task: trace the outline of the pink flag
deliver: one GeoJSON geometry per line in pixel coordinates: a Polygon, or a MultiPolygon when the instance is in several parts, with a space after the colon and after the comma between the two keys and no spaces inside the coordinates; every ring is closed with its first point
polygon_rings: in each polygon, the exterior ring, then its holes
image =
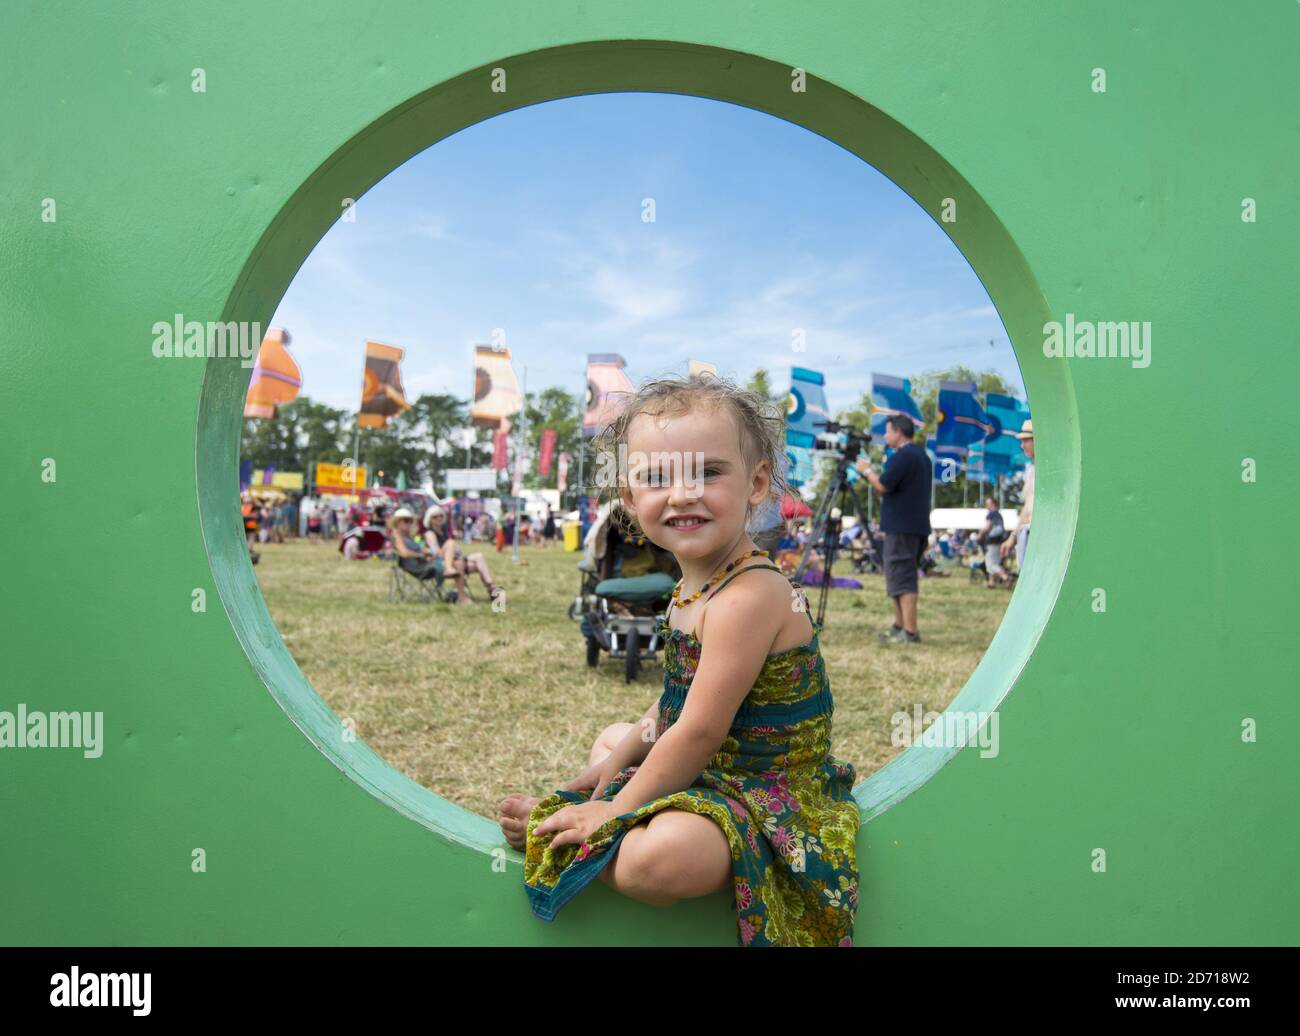
{"type": "Polygon", "coordinates": [[[556,443],[556,433],[554,429],[548,428],[542,432],[540,444],[540,455],[538,473],[541,477],[549,475],[551,461],[556,443]]]}

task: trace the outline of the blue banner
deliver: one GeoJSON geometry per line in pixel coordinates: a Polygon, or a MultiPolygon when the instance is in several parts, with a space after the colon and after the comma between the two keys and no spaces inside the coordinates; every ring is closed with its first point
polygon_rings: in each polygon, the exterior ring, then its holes
{"type": "Polygon", "coordinates": [[[786,453],[788,462],[787,481],[790,486],[796,488],[812,480],[814,475],[813,452],[817,436],[827,433],[824,423],[831,419],[824,392],[824,376],[819,372],[792,366],[791,388],[787,398],[786,453]]]}
{"type": "Polygon", "coordinates": [[[911,395],[911,385],[908,379],[873,372],[872,376],[870,430],[872,437],[882,441],[885,431],[885,423],[890,416],[902,414],[910,417],[919,428],[924,424],[920,409],[911,395]]]}
{"type": "Polygon", "coordinates": [[[1029,461],[1015,435],[1030,415],[1026,405],[1014,397],[992,393],[986,395],[985,409],[997,433],[989,436],[985,444],[986,453],[990,457],[998,457],[996,463],[1011,470],[1022,470],[1029,461]]]}
{"type": "Polygon", "coordinates": [[[931,455],[934,481],[944,484],[954,482],[964,469],[967,451],[964,447],[939,446],[936,438],[930,438],[926,444],[927,452],[931,455]]]}
{"type": "Polygon", "coordinates": [[[787,401],[787,437],[792,431],[815,437],[826,433],[825,422],[832,419],[828,409],[824,389],[825,380],[822,373],[792,366],[791,388],[787,401]]]}
{"type": "Polygon", "coordinates": [[[968,449],[976,443],[981,442],[995,429],[975,395],[976,387],[974,383],[945,381],[940,383],[938,403],[937,442],[941,447],[956,447],[968,449]]]}

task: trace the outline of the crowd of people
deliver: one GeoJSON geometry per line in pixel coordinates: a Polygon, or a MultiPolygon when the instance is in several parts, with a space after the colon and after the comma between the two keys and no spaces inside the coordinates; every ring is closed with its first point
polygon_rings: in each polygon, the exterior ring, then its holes
{"type": "Polygon", "coordinates": [[[492,599],[499,593],[483,553],[466,551],[461,545],[476,542],[494,544],[498,553],[512,547],[517,522],[520,545],[549,546],[560,538],[560,528],[553,511],[548,506],[539,522],[512,509],[500,522],[486,511],[474,514],[436,504],[423,510],[423,521],[417,520],[417,497],[395,501],[385,496],[350,504],[329,496],[296,495],[258,498],[246,489],[241,495],[241,512],[252,563],[261,559],[254,544],[283,543],[294,538],[310,541],[340,541],[339,548],[345,559],[361,561],[374,557],[395,560],[419,579],[450,578],[456,587],[445,595],[450,602],[471,603],[464,591],[466,578],[477,574],[492,599]]]}
{"type": "MultiPolygon", "coordinates": [[[[842,550],[879,568],[885,575],[885,590],[894,607],[894,625],[880,635],[881,641],[921,642],[918,626],[919,581],[925,578],[946,576],[942,562],[955,559],[968,565],[975,579],[982,572],[986,588],[1011,587],[1023,569],[1033,514],[1034,482],[1034,443],[1032,421],[1026,421],[1016,435],[1029,459],[1023,487],[1023,499],[1014,528],[1008,526],[995,499],[985,499],[985,521],[979,530],[933,529],[930,525],[932,465],[927,452],[913,441],[916,426],[905,414],[888,418],[884,439],[893,452],[879,473],[866,457],[856,461],[857,470],[869,483],[881,501],[880,522],[859,523],[843,531],[838,545],[842,550]],[[1014,572],[1009,564],[1014,555],[1014,572]]],[[[801,549],[813,533],[807,521],[794,535],[801,549]]]]}

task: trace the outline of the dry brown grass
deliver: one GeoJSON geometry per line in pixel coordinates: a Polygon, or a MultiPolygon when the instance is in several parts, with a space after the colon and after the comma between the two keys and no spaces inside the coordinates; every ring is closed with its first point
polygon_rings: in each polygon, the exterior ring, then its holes
{"type": "MultiPolygon", "coordinates": [[[[295,542],[258,546],[263,558],[255,570],[271,612],[296,662],[336,714],[354,719],[359,736],[397,768],[436,793],[479,814],[494,817],[499,799],[514,790],[543,794],[581,772],[596,735],[610,723],[633,721],[657,698],[662,686],[662,665],[645,665],[636,684],[625,684],[621,663],[605,656],[597,669],[588,669],[579,624],[568,619],[566,608],[580,587],[576,553],[522,546],[519,567],[487,545],[473,544],[488,557],[494,578],[508,592],[505,611],[493,613],[479,584],[476,606],[387,604],[389,561],[346,562],[332,544],[295,542]]],[[[927,710],[942,710],[952,700],[988,646],[1010,595],[971,584],[959,569],[952,578],[926,580],[921,586],[921,645],[880,645],[875,635],[893,622],[880,577],[863,576],[865,591],[832,590],[822,642],[836,702],[834,752],[867,777],[900,751],[890,744],[890,715],[919,703],[927,710]]],[[[816,607],[816,587],[808,595],[816,607]]]]}

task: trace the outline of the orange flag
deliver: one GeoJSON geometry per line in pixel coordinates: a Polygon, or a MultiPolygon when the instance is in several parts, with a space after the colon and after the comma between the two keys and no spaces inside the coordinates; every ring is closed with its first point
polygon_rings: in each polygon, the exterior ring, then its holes
{"type": "Polygon", "coordinates": [[[277,406],[290,402],[297,398],[302,382],[300,369],[286,348],[290,340],[288,331],[273,327],[268,329],[260,348],[254,368],[244,410],[244,416],[250,418],[275,418],[277,406]]]}
{"type": "Polygon", "coordinates": [[[382,428],[386,426],[388,419],[410,408],[405,398],[401,380],[400,363],[404,355],[404,349],[371,341],[366,342],[366,357],[361,404],[357,425],[363,428],[382,428]]]}

